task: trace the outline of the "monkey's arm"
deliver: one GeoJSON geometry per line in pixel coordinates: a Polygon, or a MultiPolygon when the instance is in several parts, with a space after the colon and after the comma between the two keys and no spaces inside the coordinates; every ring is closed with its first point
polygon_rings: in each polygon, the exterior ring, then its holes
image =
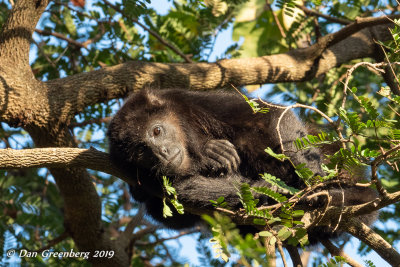
{"type": "MultiPolygon", "coordinates": [[[[210,200],[217,200],[220,196],[224,197],[230,208],[240,208],[241,204],[240,199],[237,193],[240,187],[240,183],[246,182],[244,178],[236,174],[225,176],[225,179],[205,177],[200,175],[187,179],[177,180],[172,182],[173,187],[176,189],[179,201],[186,207],[192,207],[201,210],[212,210],[213,206],[210,200]]],[[[251,186],[259,186],[258,184],[254,184],[251,186]]],[[[261,181],[260,181],[260,183],[266,183],[261,181]]]]}

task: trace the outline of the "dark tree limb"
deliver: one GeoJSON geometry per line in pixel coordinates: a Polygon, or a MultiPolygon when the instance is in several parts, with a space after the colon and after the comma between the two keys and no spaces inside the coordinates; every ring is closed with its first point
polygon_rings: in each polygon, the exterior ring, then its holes
{"type": "Polygon", "coordinates": [[[369,227],[354,217],[350,219],[345,221],[341,228],[352,235],[356,237],[363,242],[372,248],[386,261],[393,266],[400,266],[400,254],[385,240],[378,234],[376,233],[369,227]]]}
{"type": "Polygon", "coordinates": [[[294,267],[303,267],[303,262],[302,264],[301,258],[299,253],[298,248],[290,245],[288,245],[284,248],[286,248],[290,256],[294,267]]]}

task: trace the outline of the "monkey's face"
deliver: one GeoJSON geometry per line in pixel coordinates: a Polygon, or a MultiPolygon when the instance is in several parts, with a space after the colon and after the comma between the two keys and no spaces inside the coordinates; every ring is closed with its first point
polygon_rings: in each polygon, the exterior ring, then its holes
{"type": "Polygon", "coordinates": [[[166,117],[150,120],[145,128],[145,132],[141,134],[144,139],[142,146],[137,149],[137,165],[144,167],[148,167],[151,169],[155,169],[160,173],[164,175],[180,175],[185,174],[190,164],[190,160],[187,154],[185,143],[184,133],[182,132],[178,121],[172,119],[171,117],[165,116],[166,117]]]}

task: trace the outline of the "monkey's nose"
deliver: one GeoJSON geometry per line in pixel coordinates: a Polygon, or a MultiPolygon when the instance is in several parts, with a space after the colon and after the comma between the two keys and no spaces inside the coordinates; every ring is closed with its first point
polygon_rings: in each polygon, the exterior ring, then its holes
{"type": "Polygon", "coordinates": [[[169,162],[174,161],[174,160],[180,152],[180,149],[175,147],[171,147],[163,146],[160,149],[160,154],[165,160],[169,162]]]}
{"type": "Polygon", "coordinates": [[[160,148],[160,152],[161,156],[168,160],[169,156],[169,154],[170,154],[168,149],[164,146],[160,148]]]}

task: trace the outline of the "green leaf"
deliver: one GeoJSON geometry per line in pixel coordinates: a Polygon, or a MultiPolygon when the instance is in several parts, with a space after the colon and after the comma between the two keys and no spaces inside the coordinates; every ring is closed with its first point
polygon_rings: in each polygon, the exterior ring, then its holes
{"type": "MultiPolygon", "coordinates": [[[[257,16],[255,20],[245,21],[235,21],[233,27],[232,40],[237,42],[244,39],[240,51],[241,57],[245,58],[263,56],[267,54],[276,53],[287,51],[287,45],[279,30],[274,24],[274,16],[271,11],[264,11],[266,9],[260,9],[264,12],[257,16]]],[[[282,11],[276,11],[274,15],[279,15],[282,11]]]]}
{"type": "Polygon", "coordinates": [[[352,131],[352,132],[357,134],[361,130],[366,128],[367,126],[365,123],[361,122],[361,120],[358,113],[354,112],[347,112],[345,109],[341,108],[339,110],[339,115],[348,125],[352,131]]]}
{"type": "Polygon", "coordinates": [[[293,217],[302,217],[304,215],[304,211],[302,210],[294,210],[292,214],[293,217]]]}
{"type": "Polygon", "coordinates": [[[164,218],[168,217],[172,217],[173,216],[172,211],[166,203],[166,199],[164,198],[163,198],[163,216],[164,218]]]}
{"type": "Polygon", "coordinates": [[[298,176],[307,184],[309,184],[309,180],[313,177],[314,173],[308,168],[307,168],[305,163],[298,164],[300,165],[295,166],[295,171],[298,176]]]}
{"type": "Polygon", "coordinates": [[[257,225],[262,225],[262,226],[266,225],[266,223],[265,219],[255,218],[254,220],[253,218],[253,223],[257,225]]]}
{"type": "MultiPolygon", "coordinates": [[[[163,176],[163,184],[164,188],[167,193],[167,195],[169,195],[172,197],[167,198],[168,200],[176,210],[179,214],[184,214],[184,208],[182,204],[180,203],[179,203],[176,191],[175,189],[171,184],[166,176],[163,176]]],[[[166,199],[164,196],[163,200],[164,204],[163,217],[172,216],[172,212],[168,206],[167,204],[166,206],[165,199],[166,199]]]]}
{"type": "Polygon", "coordinates": [[[70,9],[65,8],[63,11],[65,26],[70,34],[72,35],[76,35],[76,27],[72,16],[71,13],[70,9]]]}
{"type": "Polygon", "coordinates": [[[281,161],[283,161],[289,159],[291,158],[289,157],[284,154],[277,154],[269,147],[267,147],[264,151],[271,156],[281,161]]]}
{"type": "Polygon", "coordinates": [[[267,173],[264,173],[264,174],[260,176],[267,182],[273,186],[275,186],[281,189],[286,192],[290,193],[292,196],[301,190],[299,190],[293,187],[291,187],[287,185],[280,179],[274,176],[267,173]]]}
{"type": "Polygon", "coordinates": [[[259,231],[259,236],[266,237],[270,237],[274,235],[270,232],[268,231],[261,231],[260,233],[259,231]]]}
{"type": "Polygon", "coordinates": [[[291,230],[288,227],[284,226],[278,231],[277,235],[280,240],[283,241],[290,237],[292,234],[291,230]]]}
{"type": "Polygon", "coordinates": [[[338,137],[333,134],[329,133],[329,134],[322,131],[317,135],[307,135],[307,137],[297,138],[294,142],[295,145],[298,150],[302,150],[311,148],[312,147],[321,147],[322,145],[331,144],[337,141],[338,137]]]}
{"type": "Polygon", "coordinates": [[[177,194],[175,189],[171,184],[166,176],[161,177],[163,178],[163,185],[168,195],[176,196],[175,195],[177,194]]]}
{"type": "Polygon", "coordinates": [[[269,188],[265,187],[253,187],[250,189],[254,191],[257,193],[263,194],[277,201],[278,202],[283,202],[287,201],[287,198],[284,196],[276,192],[269,188]]]}
{"type": "Polygon", "coordinates": [[[172,204],[179,214],[184,214],[184,209],[182,204],[177,201],[177,199],[170,199],[170,203],[172,204]]]}
{"type": "Polygon", "coordinates": [[[361,104],[367,112],[371,117],[374,120],[378,118],[379,114],[377,110],[373,105],[368,97],[360,96],[359,98],[361,102],[361,104]]]}

